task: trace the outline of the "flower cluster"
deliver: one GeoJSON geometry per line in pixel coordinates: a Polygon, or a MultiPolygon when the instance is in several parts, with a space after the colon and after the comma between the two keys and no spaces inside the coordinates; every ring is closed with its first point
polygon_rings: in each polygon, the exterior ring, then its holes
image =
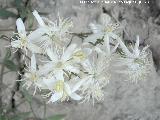
{"type": "Polygon", "coordinates": [[[92,100],[93,104],[97,101],[101,101],[104,100],[104,89],[109,82],[111,77],[110,70],[110,66],[112,59],[117,59],[119,65],[126,68],[126,69],[121,70],[121,73],[125,74],[133,81],[137,81],[145,78],[149,72],[151,64],[148,58],[148,54],[147,50],[148,46],[141,50],[139,46],[139,40],[138,36],[135,45],[129,46],[128,48],[117,34],[120,24],[114,23],[111,17],[105,13],[100,16],[100,24],[91,23],[90,26],[92,34],[85,38],[82,44],[78,45],[74,43],[70,43],[71,29],[74,25],[70,19],[63,19],[58,16],[57,20],[53,22],[46,18],[40,17],[37,11],[32,11],[35,18],[39,24],[38,28],[30,33],[26,32],[24,24],[21,18],[18,18],[16,22],[17,28],[18,33],[15,33],[15,37],[13,37],[11,42],[11,46],[16,49],[21,49],[26,57],[30,53],[31,55],[29,65],[20,81],[24,82],[23,86],[26,86],[26,89],[29,89],[30,87],[34,88],[33,94],[36,94],[37,89],[43,93],[42,96],[49,99],[48,102],[65,101],[71,99],[79,101],[84,102],[92,100]],[[42,57],[48,60],[40,61],[41,57],[42,57]],[[118,58],[112,56],[116,55],[121,54],[118,58]]]}

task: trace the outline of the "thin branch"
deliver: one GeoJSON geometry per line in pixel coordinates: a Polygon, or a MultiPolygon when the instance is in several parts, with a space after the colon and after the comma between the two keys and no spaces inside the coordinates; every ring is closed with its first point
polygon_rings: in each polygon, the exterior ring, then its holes
{"type": "Polygon", "coordinates": [[[44,100],[44,112],[43,117],[45,120],[46,114],[46,102],[44,100]]]}

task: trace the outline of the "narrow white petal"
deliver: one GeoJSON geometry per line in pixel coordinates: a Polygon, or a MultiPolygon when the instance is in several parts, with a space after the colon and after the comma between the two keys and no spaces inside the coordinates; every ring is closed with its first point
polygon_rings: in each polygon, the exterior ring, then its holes
{"type": "Polygon", "coordinates": [[[27,45],[27,48],[33,53],[42,53],[42,49],[34,44],[30,43],[27,45]]]}
{"type": "Polygon", "coordinates": [[[83,50],[87,56],[91,54],[92,53],[92,49],[88,48],[84,48],[83,50]]]}
{"type": "Polygon", "coordinates": [[[50,77],[52,78],[45,78],[44,77],[43,82],[47,88],[48,89],[52,91],[53,89],[54,84],[56,81],[55,77],[50,77]]]}
{"type": "Polygon", "coordinates": [[[66,61],[69,60],[75,49],[77,45],[75,44],[71,44],[65,51],[63,55],[62,56],[62,60],[66,61]]]}
{"type": "Polygon", "coordinates": [[[63,70],[59,70],[55,72],[55,76],[57,80],[64,80],[63,74],[63,70]]]}
{"type": "Polygon", "coordinates": [[[19,18],[16,20],[16,24],[18,33],[22,35],[22,36],[26,36],[26,32],[24,24],[21,18],[19,18]]]}
{"type": "Polygon", "coordinates": [[[81,100],[82,98],[82,97],[75,93],[73,93],[69,96],[74,100],[81,100]]]}
{"type": "MultiPolygon", "coordinates": [[[[103,61],[106,61],[104,54],[99,54],[97,59],[96,63],[95,63],[97,67],[97,71],[101,71],[101,68],[102,70],[104,66],[105,68],[104,64],[105,62],[103,61]]],[[[106,66],[108,65],[106,64],[105,64],[106,66]]]]}
{"type": "Polygon", "coordinates": [[[48,86],[47,88],[46,83],[45,85],[43,79],[39,79],[38,82],[37,80],[35,84],[40,88],[43,89],[48,89],[48,86]]]}
{"type": "Polygon", "coordinates": [[[31,69],[32,71],[36,71],[36,61],[35,54],[32,54],[31,59],[31,69]]]}
{"type": "Polygon", "coordinates": [[[136,43],[135,42],[134,52],[137,57],[139,56],[139,51],[140,53],[139,48],[139,36],[137,36],[136,43]]]}
{"type": "Polygon", "coordinates": [[[83,67],[83,69],[84,67],[86,72],[90,72],[92,69],[92,67],[90,61],[88,59],[86,60],[85,61],[81,63],[83,67]]]}
{"type": "Polygon", "coordinates": [[[104,37],[104,42],[106,49],[107,55],[110,55],[110,43],[108,34],[107,33],[104,37]]]}
{"type": "Polygon", "coordinates": [[[48,63],[42,66],[39,66],[39,72],[38,70],[39,74],[44,75],[48,73],[53,70],[52,67],[53,69],[53,64],[52,63],[48,63]]]}
{"type": "Polygon", "coordinates": [[[95,45],[94,49],[96,52],[101,54],[102,53],[104,52],[98,47],[96,46],[95,45]]]}
{"type": "Polygon", "coordinates": [[[135,47],[136,46],[138,49],[139,45],[139,36],[137,36],[136,43],[135,47]]]}
{"type": "Polygon", "coordinates": [[[59,59],[58,58],[57,54],[56,54],[52,51],[54,50],[50,48],[48,49],[47,50],[47,54],[52,61],[55,62],[59,59]]]}
{"type": "Polygon", "coordinates": [[[117,34],[110,33],[110,36],[118,41],[123,51],[123,53],[124,51],[126,55],[130,57],[132,56],[132,54],[128,49],[124,43],[122,41],[119,36],[115,35],[117,34]]]}
{"type": "Polygon", "coordinates": [[[111,51],[111,53],[117,52],[116,51],[119,45],[119,43],[117,43],[111,51]]]}
{"type": "Polygon", "coordinates": [[[41,39],[40,38],[44,35],[46,31],[42,28],[39,28],[29,34],[27,37],[29,41],[33,43],[33,42],[37,43],[38,41],[39,43],[41,39]]]}
{"type": "Polygon", "coordinates": [[[69,65],[68,64],[65,68],[65,70],[75,73],[79,73],[79,69],[73,66],[69,65]]]}
{"type": "Polygon", "coordinates": [[[102,30],[99,28],[100,27],[92,23],[90,23],[89,26],[94,34],[100,32],[102,30]]]}
{"type": "Polygon", "coordinates": [[[33,14],[38,22],[40,26],[44,27],[45,25],[44,21],[42,19],[36,10],[35,11],[34,9],[33,14]]]}
{"type": "Polygon", "coordinates": [[[146,45],[143,49],[142,51],[145,51],[151,46],[147,45],[146,45]]]}
{"type": "Polygon", "coordinates": [[[64,83],[64,86],[65,90],[69,96],[71,95],[71,91],[70,86],[66,83],[64,83]]]}
{"type": "Polygon", "coordinates": [[[105,26],[106,26],[110,23],[111,19],[111,18],[108,14],[104,13],[102,15],[101,13],[100,19],[100,23],[105,26]]]}
{"type": "Polygon", "coordinates": [[[81,86],[81,84],[82,86],[85,81],[85,79],[84,79],[82,80],[81,80],[75,84],[72,90],[72,93],[77,91],[81,86]]]}
{"type": "Polygon", "coordinates": [[[47,102],[55,102],[59,100],[61,97],[62,99],[62,93],[60,92],[59,94],[58,92],[53,94],[52,95],[49,101],[47,102]]]}

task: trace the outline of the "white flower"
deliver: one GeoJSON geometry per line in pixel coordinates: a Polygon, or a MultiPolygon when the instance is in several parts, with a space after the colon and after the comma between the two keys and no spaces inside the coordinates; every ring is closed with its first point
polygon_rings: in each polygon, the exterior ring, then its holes
{"type": "Polygon", "coordinates": [[[39,41],[41,43],[41,47],[45,50],[49,47],[51,47],[55,46],[62,47],[64,43],[68,41],[67,37],[67,33],[68,33],[70,28],[73,26],[72,22],[68,19],[62,19],[59,17],[58,16],[58,20],[54,22],[51,21],[46,18],[43,18],[43,20],[35,9],[33,12],[33,14],[38,22],[40,26],[40,28],[44,30],[44,34],[43,35],[39,41]]]}
{"type": "Polygon", "coordinates": [[[36,93],[37,88],[39,88],[41,91],[41,88],[45,87],[43,82],[42,79],[41,75],[37,69],[36,61],[35,57],[34,53],[31,58],[31,64],[28,70],[26,70],[26,72],[23,77],[25,77],[19,81],[24,81],[24,82],[23,86],[26,86],[27,90],[28,89],[32,86],[34,86],[35,89],[33,95],[36,93]]]}
{"type": "Polygon", "coordinates": [[[65,51],[62,52],[64,53],[58,53],[58,51],[55,51],[56,49],[53,51],[52,49],[48,49],[47,52],[47,54],[51,61],[50,61],[40,68],[40,71],[43,73],[47,73],[54,74],[55,76],[57,75],[61,75],[62,77],[64,73],[65,75],[67,71],[68,72],[79,73],[79,69],[78,68],[74,66],[74,64],[72,60],[73,59],[72,54],[73,54],[75,49],[76,49],[76,45],[75,44],[71,44],[65,51]]]}
{"type": "Polygon", "coordinates": [[[131,81],[136,82],[139,80],[145,80],[149,73],[150,73],[152,64],[151,63],[151,62],[148,56],[150,52],[146,51],[148,47],[148,46],[145,47],[141,50],[140,51],[139,44],[139,39],[138,35],[137,38],[136,42],[134,46],[130,46],[130,49],[128,49],[118,36],[115,36],[115,37],[118,41],[119,42],[122,49],[124,53],[124,55],[122,55],[122,57],[117,60],[118,62],[118,66],[126,66],[123,70],[117,71],[120,73],[126,74],[128,76],[129,80],[133,80],[131,81]]]}
{"type": "Polygon", "coordinates": [[[92,29],[93,34],[89,36],[85,39],[83,44],[84,44],[88,45],[86,44],[92,43],[92,48],[91,46],[93,53],[94,51],[97,52],[99,54],[105,54],[106,58],[107,56],[110,60],[113,54],[116,50],[119,45],[119,43],[116,43],[114,39],[113,38],[114,35],[116,35],[115,32],[116,28],[117,30],[118,24],[112,24],[111,17],[109,15],[105,14],[101,14],[100,19],[100,23],[102,24],[95,24],[91,23],[90,25],[91,31],[92,29]],[[112,47],[111,45],[112,43],[112,47]]]}
{"type": "Polygon", "coordinates": [[[109,66],[108,61],[107,61],[105,56],[101,55],[99,55],[97,59],[92,61],[92,62],[88,60],[88,61],[83,62],[82,65],[83,66],[85,75],[83,75],[85,76],[81,79],[85,81],[83,85],[82,84],[81,92],[84,97],[84,101],[89,101],[91,98],[93,101],[93,105],[95,102],[95,100],[100,101],[104,99],[104,96],[103,89],[109,82],[110,75],[108,73],[108,68],[109,66]]]}
{"type": "Polygon", "coordinates": [[[42,52],[40,48],[41,47],[39,47],[32,43],[32,39],[33,41],[36,37],[37,35],[38,37],[37,31],[35,31],[31,32],[28,36],[26,34],[28,33],[26,33],[24,24],[21,18],[18,18],[16,22],[18,33],[15,34],[19,35],[15,38],[17,39],[11,38],[15,41],[11,41],[11,46],[15,48],[21,48],[23,51],[24,49],[27,54],[27,49],[28,49],[33,53],[40,53],[42,52]]]}
{"type": "Polygon", "coordinates": [[[103,39],[104,41],[104,45],[109,44],[107,43],[111,40],[108,39],[112,38],[112,34],[114,34],[114,32],[117,28],[119,25],[120,24],[112,24],[111,22],[111,18],[110,16],[106,14],[102,14],[100,17],[100,23],[102,24],[95,24],[91,23],[90,25],[91,31],[92,29],[93,34],[87,37],[84,41],[85,42],[90,42],[94,43],[98,40],[96,39],[103,39]]]}
{"type": "Polygon", "coordinates": [[[50,91],[47,95],[44,95],[44,97],[50,97],[49,102],[48,100],[48,104],[50,102],[54,103],[53,102],[59,101],[63,102],[64,101],[69,100],[69,98],[73,99],[74,100],[80,100],[83,98],[80,96],[76,93],[75,93],[80,87],[83,83],[83,81],[80,81],[78,82],[71,88],[69,83],[64,81],[64,78],[63,80],[60,76],[60,78],[57,78],[53,76],[51,78],[45,79],[44,80],[44,81],[46,85],[50,91]]]}

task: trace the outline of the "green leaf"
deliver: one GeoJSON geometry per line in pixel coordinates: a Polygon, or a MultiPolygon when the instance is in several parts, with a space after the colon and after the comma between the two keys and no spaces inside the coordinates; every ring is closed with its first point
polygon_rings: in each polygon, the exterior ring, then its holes
{"type": "Polygon", "coordinates": [[[48,118],[46,119],[49,120],[63,120],[66,115],[62,114],[58,114],[60,115],[55,115],[48,118]]]}
{"type": "Polygon", "coordinates": [[[7,116],[1,115],[0,116],[0,120],[7,120],[9,119],[5,117],[7,116]]]}
{"type": "Polygon", "coordinates": [[[11,50],[9,49],[7,49],[7,52],[5,56],[5,60],[9,59],[11,56],[11,50]]]}
{"type": "Polygon", "coordinates": [[[7,67],[9,70],[13,71],[16,71],[17,69],[17,65],[15,65],[15,63],[13,61],[9,60],[4,60],[4,64],[6,68],[7,67]]]}
{"type": "Polygon", "coordinates": [[[5,19],[9,17],[16,17],[18,16],[14,13],[3,8],[0,8],[0,17],[4,19],[5,19]]]}
{"type": "Polygon", "coordinates": [[[14,2],[16,7],[18,10],[21,9],[22,3],[24,1],[20,0],[15,0],[15,2],[14,2]]]}
{"type": "Polygon", "coordinates": [[[28,13],[25,7],[22,6],[22,10],[19,11],[21,19],[22,18],[23,19],[27,17],[28,13]]]}
{"type": "Polygon", "coordinates": [[[25,6],[25,2],[24,4],[23,0],[13,0],[15,1],[14,4],[17,9],[19,14],[22,19],[24,19],[27,15],[27,11],[25,6]]]}
{"type": "Polygon", "coordinates": [[[32,12],[30,12],[29,11],[28,15],[27,19],[28,17],[29,28],[32,28],[33,26],[34,18],[32,12]]]}

